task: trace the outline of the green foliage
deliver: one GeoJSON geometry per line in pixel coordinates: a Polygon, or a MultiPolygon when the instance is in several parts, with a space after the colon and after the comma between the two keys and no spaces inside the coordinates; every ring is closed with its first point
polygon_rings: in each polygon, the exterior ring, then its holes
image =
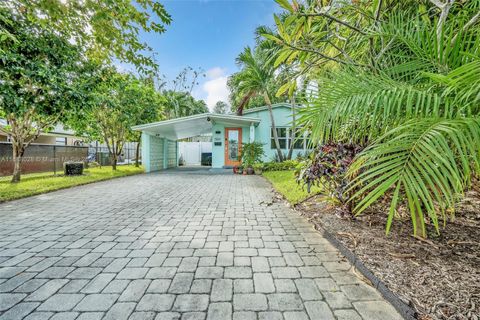
{"type": "Polygon", "coordinates": [[[21,23],[31,22],[65,39],[71,39],[85,49],[88,57],[99,62],[109,62],[117,60],[132,64],[137,67],[138,72],[144,73],[156,69],[157,65],[150,48],[147,44],[139,39],[139,33],[146,32],[163,33],[166,25],[172,20],[161,3],[153,0],[115,1],[70,0],[66,1],[58,0],[11,0],[0,2],[0,8],[8,10],[15,16],[15,20],[21,23]]]}
{"type": "Polygon", "coordinates": [[[263,172],[264,167],[264,163],[258,162],[256,164],[255,162],[252,166],[254,170],[262,170],[263,172]]]}
{"type": "Polygon", "coordinates": [[[204,113],[208,112],[208,108],[206,104],[203,100],[196,100],[190,93],[186,92],[178,92],[170,90],[162,92],[166,100],[165,104],[165,113],[167,118],[170,119],[204,113]]]}
{"type": "Polygon", "coordinates": [[[269,109],[270,120],[273,131],[274,139],[278,158],[283,161],[283,156],[278,139],[272,108],[272,104],[269,90],[274,79],[274,74],[275,70],[268,56],[267,52],[260,47],[258,47],[254,50],[246,46],[237,58],[237,63],[241,69],[231,77],[236,92],[242,96],[242,101],[238,107],[237,113],[241,115],[246,104],[251,98],[258,95],[263,97],[265,103],[269,109]]]}
{"type": "Polygon", "coordinates": [[[36,122],[37,126],[32,125],[29,129],[34,131],[39,125],[47,126],[53,124],[58,117],[64,115],[64,111],[79,107],[82,100],[82,95],[77,85],[77,81],[82,70],[82,59],[78,48],[72,45],[68,41],[37,25],[16,20],[10,13],[0,7],[0,28],[12,36],[0,38],[0,91],[2,92],[0,100],[0,112],[2,117],[7,117],[18,122],[21,117],[29,116],[29,122],[36,122]]]}
{"type": "Polygon", "coordinates": [[[12,182],[20,182],[21,172],[21,163],[25,149],[39,136],[42,131],[47,131],[69,112],[78,112],[84,104],[84,92],[79,84],[85,62],[79,49],[64,38],[40,25],[19,19],[0,5],[0,117],[7,119],[8,125],[1,127],[0,130],[9,136],[12,144],[14,168],[12,182]]]}
{"type": "Polygon", "coordinates": [[[307,190],[296,183],[294,171],[290,170],[285,171],[274,171],[264,172],[262,175],[271,182],[275,190],[284,196],[288,202],[294,205],[298,204],[304,201],[308,198],[312,196],[321,192],[321,187],[313,186],[310,193],[307,190]]]}
{"type": "Polygon", "coordinates": [[[217,101],[217,102],[214,107],[213,112],[216,113],[220,114],[224,114],[228,113],[229,109],[229,107],[226,102],[221,101],[217,101]]]}
{"type": "Polygon", "coordinates": [[[390,230],[395,217],[406,209],[410,213],[414,234],[426,235],[426,225],[431,224],[439,233],[440,221],[447,222],[446,212],[453,212],[454,204],[471,184],[471,176],[480,174],[480,58],[478,50],[480,46],[479,1],[466,2],[440,1],[390,1],[356,2],[326,9],[320,2],[307,2],[301,5],[280,3],[287,11],[282,19],[276,18],[276,31],[264,34],[266,41],[276,42],[280,49],[277,64],[295,64],[317,84],[319,89],[312,92],[308,106],[299,112],[301,125],[311,131],[312,140],[320,145],[335,142],[355,143],[366,147],[349,169],[351,179],[349,190],[354,192],[352,199],[354,213],[359,214],[381,199],[389,199],[390,205],[386,230],[390,230]]]}
{"type": "Polygon", "coordinates": [[[277,171],[294,170],[298,168],[299,164],[299,162],[295,160],[286,160],[282,162],[276,162],[276,161],[264,163],[264,171],[277,171]]]}
{"type": "Polygon", "coordinates": [[[124,142],[132,139],[138,141],[140,133],[131,131],[132,126],[157,120],[161,117],[161,107],[165,100],[158,91],[156,91],[151,80],[138,79],[132,75],[118,73],[114,68],[94,66],[93,71],[89,74],[87,86],[89,90],[89,107],[84,109],[81,114],[72,114],[69,120],[70,126],[74,128],[77,133],[87,135],[90,139],[104,141],[108,147],[114,167],[118,156],[122,153],[124,142]]]}
{"type": "Polygon", "coordinates": [[[205,77],[205,75],[201,69],[195,69],[191,67],[185,67],[176,77],[167,90],[167,82],[160,83],[160,87],[166,100],[165,105],[165,115],[167,119],[182,117],[209,112],[206,103],[202,100],[196,100],[192,95],[193,88],[199,84],[198,79],[201,77],[205,77]]]}
{"type": "Polygon", "coordinates": [[[232,110],[238,113],[242,113],[244,109],[263,106],[267,103],[265,100],[266,93],[271,103],[285,102],[285,97],[278,97],[272,94],[279,90],[280,84],[274,74],[275,69],[269,57],[269,52],[263,48],[259,47],[253,49],[246,47],[237,58],[237,64],[243,69],[238,72],[231,75],[228,80],[227,84],[230,90],[230,102],[232,106],[232,110]]]}
{"type": "Polygon", "coordinates": [[[71,176],[55,175],[51,172],[46,173],[26,174],[21,182],[13,185],[9,183],[10,177],[0,177],[0,202],[13,200],[71,187],[110,179],[120,177],[143,173],[143,168],[139,168],[132,166],[119,166],[118,170],[114,171],[109,167],[105,167],[89,168],[84,170],[84,174],[80,176],[71,176]]]}
{"type": "Polygon", "coordinates": [[[262,143],[256,142],[252,142],[250,143],[246,143],[242,144],[241,157],[241,161],[243,166],[246,167],[251,167],[256,163],[261,162],[261,160],[264,154],[263,145],[262,143]]]}

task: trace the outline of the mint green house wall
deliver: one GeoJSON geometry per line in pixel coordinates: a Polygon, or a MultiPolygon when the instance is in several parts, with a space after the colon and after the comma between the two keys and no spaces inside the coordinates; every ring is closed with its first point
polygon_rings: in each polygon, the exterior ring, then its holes
{"type": "Polygon", "coordinates": [[[214,123],[212,129],[212,168],[222,168],[225,164],[225,128],[242,128],[242,143],[249,142],[250,136],[250,126],[234,126],[223,123],[214,123]],[[221,146],[215,146],[215,142],[221,142],[221,146]]]}
{"type": "Polygon", "coordinates": [[[173,167],[177,166],[178,161],[177,156],[177,142],[172,140],[168,140],[168,139],[151,135],[143,131],[141,136],[142,152],[142,164],[146,172],[151,172],[173,167]]]}
{"type": "MultiPolygon", "coordinates": [[[[175,136],[177,130],[181,130],[184,137],[191,129],[194,136],[195,129],[202,128],[206,123],[211,122],[212,143],[212,168],[223,168],[225,165],[225,128],[242,128],[242,143],[250,142],[251,139],[262,144],[265,152],[263,161],[271,161],[275,159],[276,153],[276,149],[271,149],[271,122],[269,112],[267,108],[256,108],[244,112],[243,118],[232,115],[225,115],[205,114],[184,119],[176,119],[174,123],[168,123],[163,128],[165,136],[175,136]]],[[[169,140],[165,138],[146,131],[142,131],[142,159],[146,172],[156,171],[178,166],[178,142],[174,140],[169,140]]],[[[273,106],[273,114],[277,128],[291,128],[292,119],[292,115],[290,106],[281,104],[273,106]]],[[[294,149],[293,155],[294,159],[300,151],[302,154],[306,149],[294,149]]],[[[288,145],[286,144],[285,149],[282,150],[284,154],[288,153],[288,145]]],[[[206,130],[211,130],[208,126],[206,130]]],[[[155,122],[151,125],[155,126],[155,122]]]]}
{"type": "MultiPolygon", "coordinates": [[[[271,123],[269,111],[267,109],[251,112],[247,110],[243,113],[245,117],[261,119],[260,123],[254,126],[254,141],[262,143],[265,153],[263,161],[271,161],[275,159],[276,149],[271,149],[270,137],[271,131],[271,123]]],[[[225,128],[233,128],[234,126],[221,123],[214,123],[212,130],[212,168],[222,168],[225,164],[224,160],[225,146],[225,128]],[[216,141],[221,141],[221,146],[215,146],[216,141]]],[[[273,108],[273,112],[275,123],[277,128],[286,127],[291,128],[292,118],[291,108],[287,105],[273,108]]],[[[242,126],[242,143],[250,142],[250,126],[242,126]]],[[[294,149],[292,158],[295,158],[299,152],[303,152],[306,150],[300,149],[294,149]]],[[[281,149],[285,154],[288,153],[288,149],[281,149]]]]}
{"type": "MultiPolygon", "coordinates": [[[[276,149],[271,149],[270,137],[271,133],[271,124],[270,115],[268,110],[263,110],[249,113],[247,109],[244,113],[245,116],[256,118],[259,118],[261,121],[255,129],[255,141],[262,143],[265,152],[264,161],[271,161],[275,159],[276,149]]],[[[284,127],[291,127],[292,117],[291,108],[287,106],[281,106],[273,108],[273,112],[276,128],[284,127]]],[[[296,157],[299,151],[304,151],[302,150],[294,150],[293,157],[296,157]]],[[[283,149],[283,153],[288,153],[288,149],[283,149]]]]}

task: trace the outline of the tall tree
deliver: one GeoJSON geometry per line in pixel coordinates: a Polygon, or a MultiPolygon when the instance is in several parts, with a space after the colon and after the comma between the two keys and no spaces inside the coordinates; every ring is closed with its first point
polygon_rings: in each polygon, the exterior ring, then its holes
{"type": "Polygon", "coordinates": [[[170,84],[165,81],[159,86],[166,100],[165,109],[165,116],[169,119],[193,115],[196,114],[208,112],[208,108],[203,100],[197,100],[192,96],[192,92],[199,83],[199,78],[205,77],[205,75],[201,68],[195,69],[191,67],[187,67],[182,70],[170,84]]]}
{"type": "Polygon", "coordinates": [[[142,123],[154,121],[160,118],[164,100],[160,93],[156,91],[151,81],[141,80],[130,74],[122,74],[112,67],[96,67],[90,76],[88,85],[89,95],[88,108],[85,108],[81,114],[73,114],[70,118],[69,124],[77,133],[87,135],[92,139],[104,141],[108,148],[113,171],[117,169],[118,157],[122,154],[125,142],[129,140],[139,140],[139,134],[132,132],[131,127],[142,123]]]}
{"type": "Polygon", "coordinates": [[[93,60],[99,63],[108,63],[114,60],[129,63],[135,66],[140,73],[156,73],[157,66],[149,46],[140,40],[138,35],[140,31],[161,33],[165,31],[165,25],[170,23],[170,18],[162,5],[154,0],[123,1],[59,0],[13,0],[0,2],[0,59],[2,78],[0,85],[2,89],[1,114],[6,117],[9,123],[3,130],[11,137],[15,166],[12,182],[19,182],[21,173],[21,162],[25,148],[39,136],[40,132],[46,130],[61,118],[64,110],[79,107],[87,98],[74,99],[81,94],[75,91],[76,71],[87,60],[93,60]]]}
{"type": "Polygon", "coordinates": [[[221,114],[225,114],[229,111],[229,107],[228,104],[222,101],[217,101],[217,102],[214,107],[213,112],[216,113],[221,114]]]}
{"type": "Polygon", "coordinates": [[[39,0],[35,1],[27,0],[10,0],[0,2],[0,7],[10,11],[18,22],[33,22],[60,36],[76,43],[85,50],[88,57],[98,61],[109,62],[113,60],[125,62],[134,65],[139,72],[148,72],[157,70],[157,65],[150,46],[139,39],[139,32],[164,33],[166,25],[170,23],[171,19],[162,4],[154,0],[143,0],[123,1],[119,0],[107,1],[81,0],[39,0]]]}
{"type": "Polygon", "coordinates": [[[249,47],[246,47],[242,53],[237,58],[237,64],[240,66],[241,70],[233,75],[231,78],[237,91],[243,96],[243,100],[246,101],[254,96],[262,96],[266,105],[268,107],[274,140],[278,158],[280,161],[284,161],[284,156],[280,147],[277,130],[276,131],[275,120],[273,115],[272,104],[270,96],[272,93],[269,89],[271,88],[271,84],[274,80],[274,69],[273,64],[269,62],[265,53],[258,49],[254,51],[249,47]]]}
{"type": "Polygon", "coordinates": [[[19,182],[21,177],[21,165],[25,149],[36,140],[42,131],[47,131],[68,112],[75,112],[81,105],[83,100],[81,91],[77,85],[81,72],[83,60],[78,48],[63,38],[39,25],[22,20],[16,20],[9,11],[0,7],[0,29],[5,36],[0,36],[0,89],[2,93],[0,100],[0,116],[5,117],[8,125],[0,129],[8,135],[12,143],[14,167],[12,182],[19,182]]]}
{"type": "MultiPolygon", "coordinates": [[[[135,112],[130,112],[131,116],[128,121],[132,125],[144,124],[161,120],[165,117],[164,111],[166,100],[155,88],[154,83],[152,79],[135,79],[126,89],[126,96],[130,102],[126,101],[126,103],[129,103],[131,108],[135,108],[135,112]]],[[[129,128],[127,135],[127,140],[136,142],[136,149],[135,166],[139,166],[140,149],[141,139],[141,132],[132,130],[129,128]]]]}
{"type": "Polygon", "coordinates": [[[407,208],[411,217],[414,235],[426,237],[428,223],[440,232],[441,221],[446,222],[459,196],[471,185],[472,175],[480,175],[480,61],[478,50],[480,43],[480,1],[458,2],[449,0],[441,1],[390,1],[354,2],[340,6],[325,7],[319,2],[310,2],[300,7],[297,2],[279,1],[291,17],[282,23],[277,20],[278,35],[265,36],[281,45],[282,57],[286,62],[293,54],[303,61],[304,70],[311,70],[314,64],[319,91],[306,108],[301,111],[301,122],[312,130],[312,138],[320,144],[339,141],[363,145],[365,149],[355,160],[350,169],[351,183],[348,190],[357,190],[350,201],[355,201],[354,213],[360,214],[377,201],[386,197],[390,202],[386,229],[388,233],[401,208],[407,208]],[[296,25],[287,28],[286,24],[296,25]]]}

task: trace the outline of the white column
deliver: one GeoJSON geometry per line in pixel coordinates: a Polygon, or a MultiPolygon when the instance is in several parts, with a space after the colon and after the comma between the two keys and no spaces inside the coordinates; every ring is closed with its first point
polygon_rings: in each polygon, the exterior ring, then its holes
{"type": "Polygon", "coordinates": [[[254,142],[255,140],[255,128],[253,123],[251,123],[250,126],[250,143],[254,142]]]}

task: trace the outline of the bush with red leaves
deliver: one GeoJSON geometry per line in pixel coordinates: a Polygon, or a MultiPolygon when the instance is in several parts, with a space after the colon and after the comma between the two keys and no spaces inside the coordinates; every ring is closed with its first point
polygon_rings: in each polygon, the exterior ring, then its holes
{"type": "Polygon", "coordinates": [[[296,171],[298,183],[307,188],[309,192],[312,185],[316,185],[320,187],[324,198],[338,206],[340,214],[350,213],[353,206],[352,202],[349,202],[351,192],[348,187],[350,181],[346,174],[350,165],[353,161],[355,157],[361,150],[359,146],[351,144],[335,144],[331,143],[318,147],[306,160],[302,162],[302,168],[296,171]]]}

